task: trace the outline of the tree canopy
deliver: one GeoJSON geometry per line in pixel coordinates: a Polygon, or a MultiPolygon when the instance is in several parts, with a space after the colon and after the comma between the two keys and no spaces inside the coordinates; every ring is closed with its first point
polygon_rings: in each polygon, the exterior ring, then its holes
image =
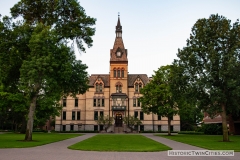
{"type": "Polygon", "coordinates": [[[187,46],[182,49],[179,49],[177,56],[180,58],[173,63],[182,69],[182,73],[177,78],[184,83],[179,83],[180,93],[189,95],[197,101],[197,106],[207,112],[211,115],[215,115],[217,113],[221,113],[223,130],[223,141],[229,141],[228,135],[226,117],[227,113],[239,112],[240,108],[240,104],[239,100],[240,96],[240,79],[239,75],[240,67],[240,28],[238,20],[231,25],[231,21],[224,17],[217,14],[215,15],[211,15],[208,19],[204,18],[197,21],[192,28],[192,31],[188,40],[187,38],[187,46]]]}
{"type": "Polygon", "coordinates": [[[159,115],[163,117],[167,117],[168,119],[168,134],[170,135],[171,118],[178,113],[178,106],[173,94],[172,93],[171,85],[172,81],[172,77],[171,66],[162,66],[156,71],[154,71],[156,75],[153,75],[152,80],[141,89],[140,92],[143,96],[139,99],[142,103],[142,107],[141,105],[143,112],[150,114],[149,113],[151,112],[155,114],[159,115]]]}
{"type": "Polygon", "coordinates": [[[76,59],[73,45],[76,44],[79,50],[85,52],[85,43],[88,47],[92,47],[92,37],[95,32],[95,28],[92,28],[96,20],[86,15],[84,10],[76,0],[38,0],[34,1],[26,0],[21,0],[11,8],[12,17],[4,17],[0,22],[0,78],[2,84],[8,88],[8,92],[14,93],[19,92],[23,94],[28,100],[29,109],[27,119],[28,120],[25,140],[32,140],[32,134],[33,122],[36,110],[39,116],[41,110],[45,110],[51,111],[51,107],[53,108],[52,113],[59,109],[59,102],[61,97],[70,95],[83,94],[88,88],[88,75],[86,71],[87,66],[80,61],[76,59]]]}

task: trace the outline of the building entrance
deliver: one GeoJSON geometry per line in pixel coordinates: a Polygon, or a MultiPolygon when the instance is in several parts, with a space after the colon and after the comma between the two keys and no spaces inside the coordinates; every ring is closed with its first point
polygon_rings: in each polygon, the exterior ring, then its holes
{"type": "Polygon", "coordinates": [[[115,122],[115,126],[118,127],[122,127],[122,114],[118,113],[119,114],[116,114],[115,122]]]}

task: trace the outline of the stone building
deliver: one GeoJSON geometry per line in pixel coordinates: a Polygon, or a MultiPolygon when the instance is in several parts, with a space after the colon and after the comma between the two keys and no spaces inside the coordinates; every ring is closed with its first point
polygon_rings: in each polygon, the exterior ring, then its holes
{"type": "MultiPolygon", "coordinates": [[[[152,114],[144,114],[141,110],[141,104],[138,98],[142,96],[139,91],[143,87],[150,81],[146,74],[128,74],[128,52],[124,45],[122,37],[122,28],[119,16],[118,18],[116,29],[116,38],[113,47],[110,51],[110,70],[109,74],[92,74],[89,78],[89,89],[84,95],[77,95],[77,98],[67,97],[66,99],[62,99],[63,110],[60,116],[56,117],[55,128],[56,131],[84,131],[102,130],[103,126],[97,125],[96,120],[100,115],[114,117],[114,124],[108,128],[108,132],[118,132],[129,131],[129,128],[122,121],[123,117],[130,115],[137,117],[142,121],[142,125],[138,126],[138,130],[146,131],[150,130],[155,131],[167,131],[167,118],[152,114]]],[[[180,131],[180,117],[177,115],[173,117],[171,124],[171,129],[174,131],[180,131]]]]}

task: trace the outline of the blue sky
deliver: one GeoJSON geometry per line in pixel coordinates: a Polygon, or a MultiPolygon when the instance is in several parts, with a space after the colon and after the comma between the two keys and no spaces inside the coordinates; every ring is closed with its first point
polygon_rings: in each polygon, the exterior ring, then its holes
{"type": "MultiPolygon", "coordinates": [[[[198,19],[203,18],[207,18],[212,14],[217,14],[222,15],[234,22],[240,17],[240,12],[239,8],[240,4],[240,0],[167,0],[169,1],[163,0],[120,0],[80,0],[80,4],[85,10],[87,15],[97,19],[95,27],[96,29],[96,33],[93,38],[93,47],[86,50],[86,53],[76,53],[77,58],[83,61],[88,67],[88,74],[108,74],[109,70],[110,50],[113,46],[115,38],[115,27],[117,23],[118,13],[119,11],[120,13],[121,24],[123,28],[123,39],[125,47],[128,51],[129,71],[130,74],[146,74],[150,77],[153,73],[153,70],[157,70],[161,66],[171,64],[177,57],[176,55],[178,48],[182,48],[186,45],[186,41],[191,32],[191,28],[198,19]]],[[[10,0],[6,1],[0,0],[0,15],[9,15],[10,9],[19,0],[10,0]]]]}

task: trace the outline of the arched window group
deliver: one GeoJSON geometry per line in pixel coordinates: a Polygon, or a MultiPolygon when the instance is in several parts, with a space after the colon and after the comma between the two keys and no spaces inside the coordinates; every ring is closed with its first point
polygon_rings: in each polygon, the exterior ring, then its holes
{"type": "Polygon", "coordinates": [[[139,83],[135,83],[135,92],[140,92],[140,90],[142,87],[142,83],[140,81],[139,83]]]}
{"type": "Polygon", "coordinates": [[[96,92],[102,92],[103,90],[103,84],[101,83],[96,83],[96,92]]]}
{"type": "Polygon", "coordinates": [[[124,77],[124,68],[120,69],[119,67],[118,69],[114,68],[114,77],[117,78],[115,77],[122,78],[124,77]]]}
{"type": "Polygon", "coordinates": [[[116,88],[116,93],[122,93],[122,85],[119,81],[118,84],[117,82],[115,86],[116,88]]]}

